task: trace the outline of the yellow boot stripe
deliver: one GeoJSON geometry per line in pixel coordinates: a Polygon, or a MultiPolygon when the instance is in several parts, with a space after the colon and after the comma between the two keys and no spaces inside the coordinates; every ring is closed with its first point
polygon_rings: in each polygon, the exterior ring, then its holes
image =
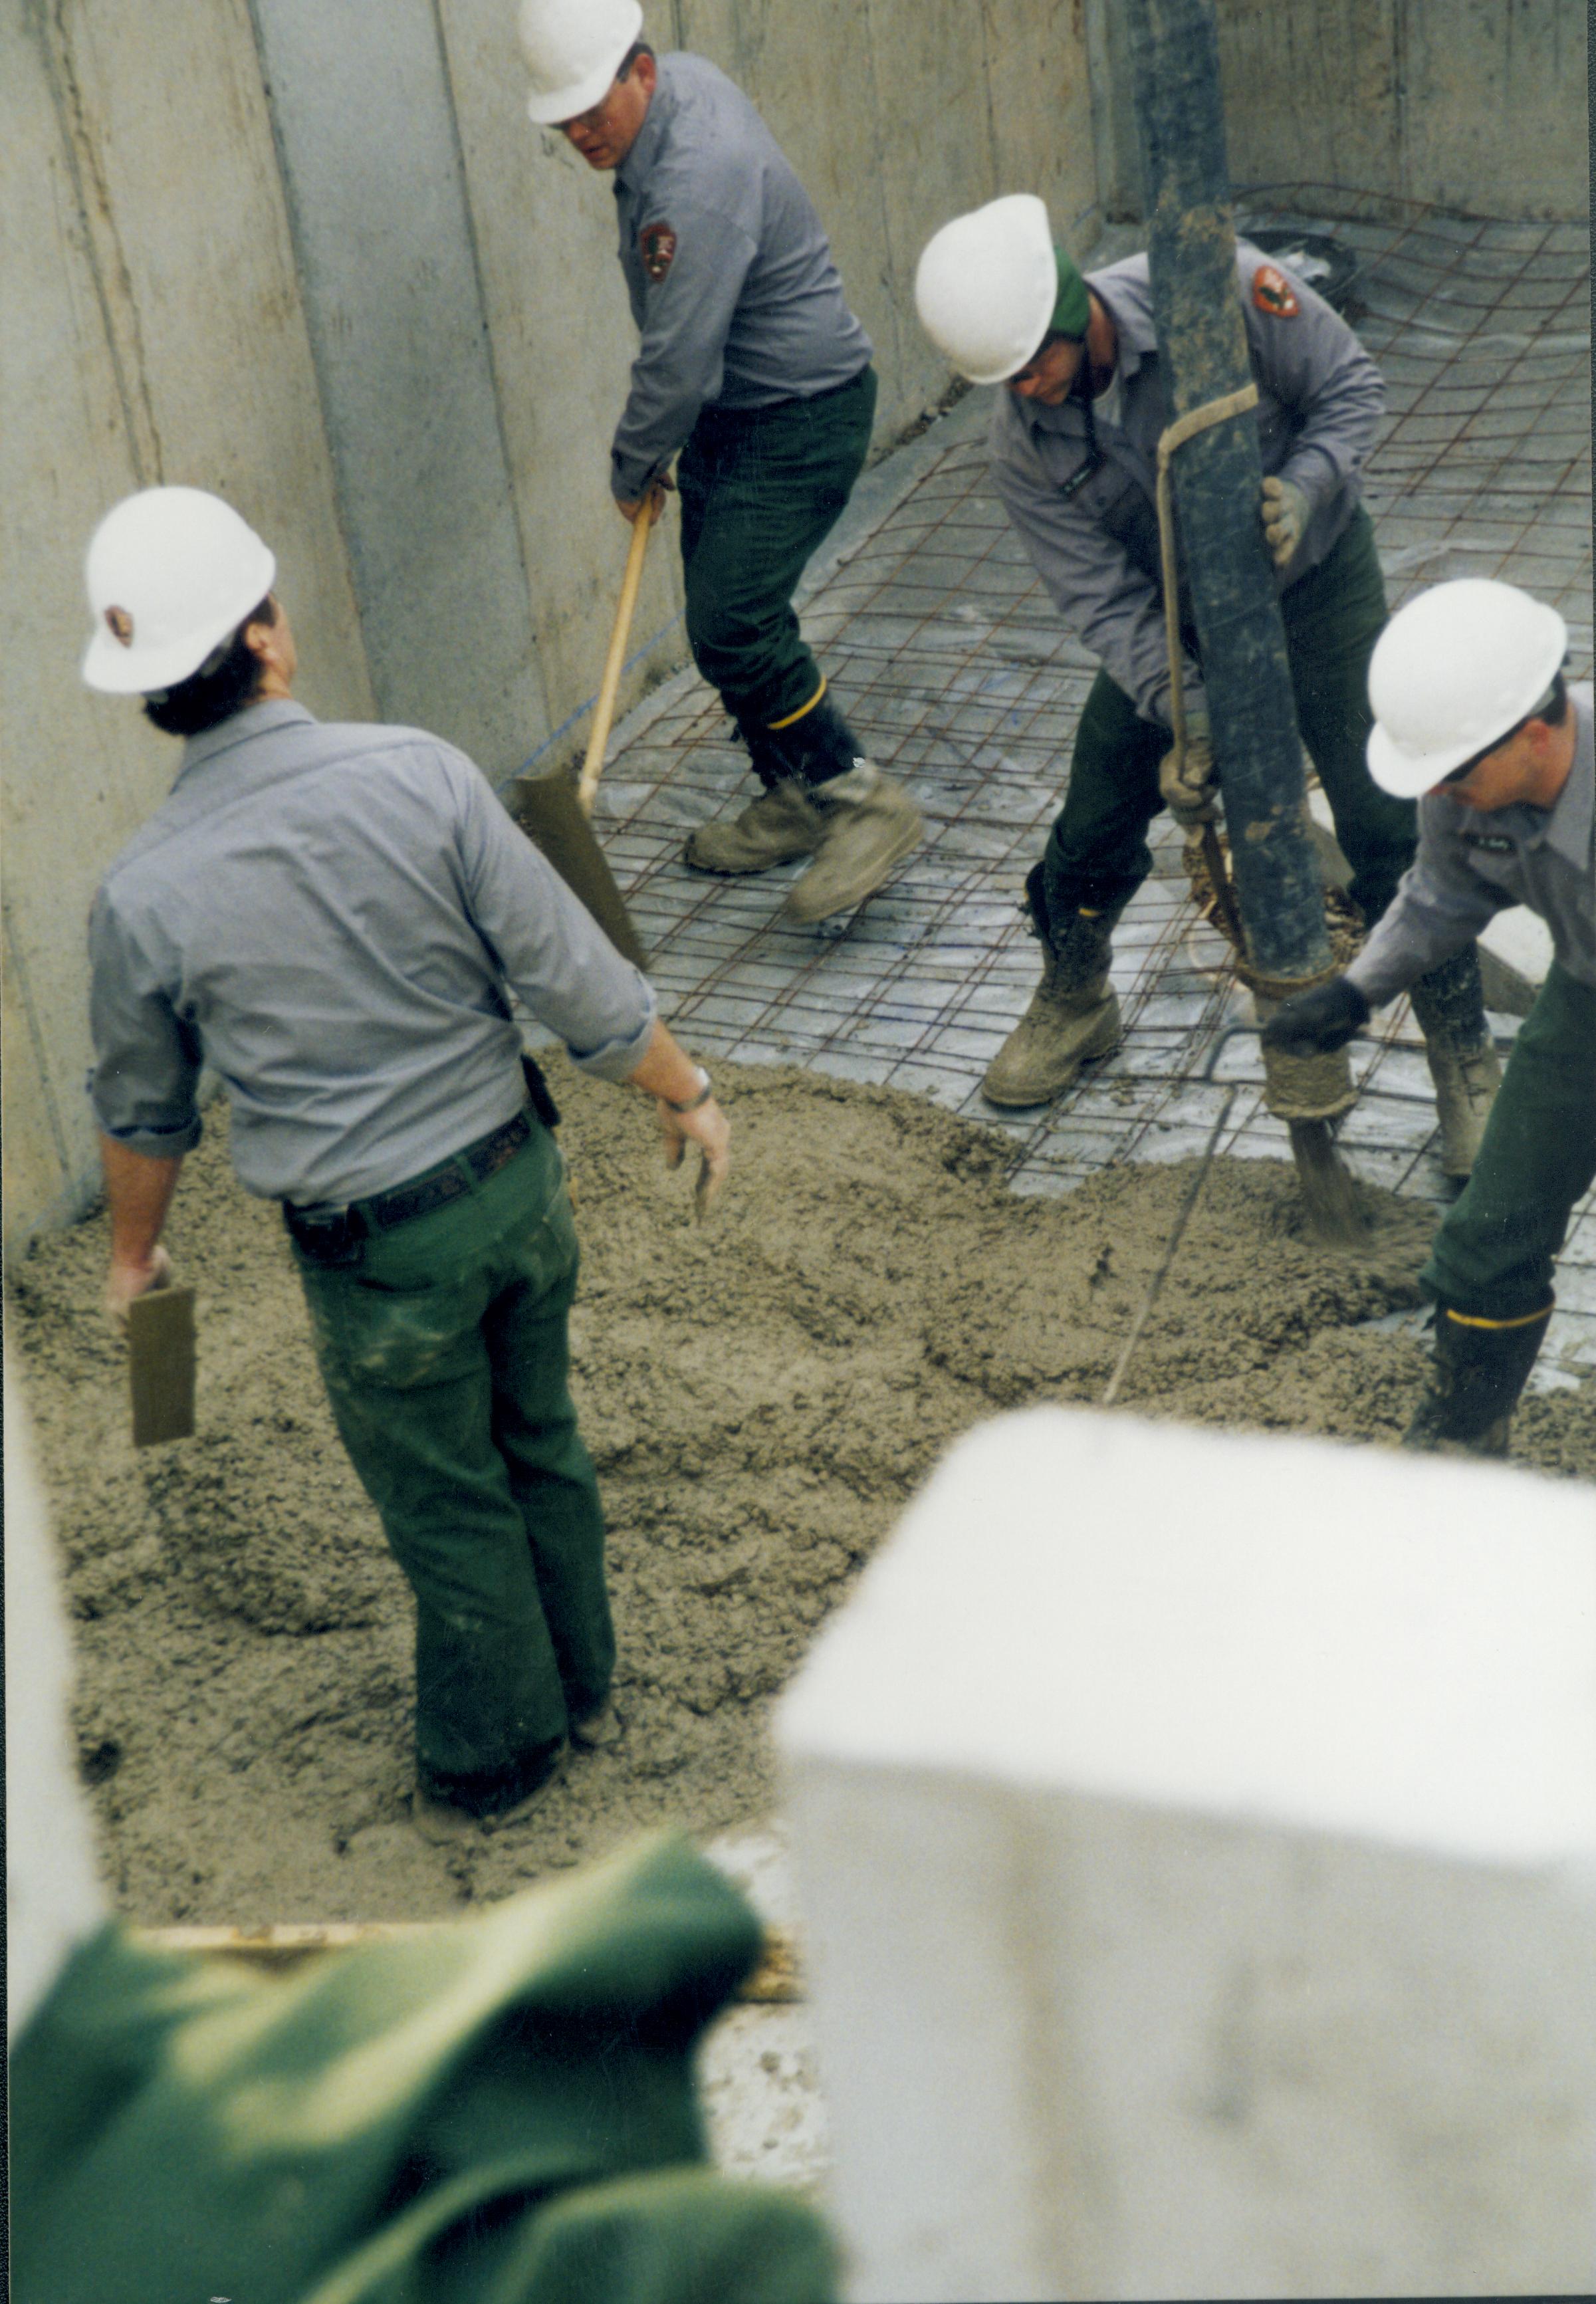
{"type": "Polygon", "coordinates": [[[822,674],[820,684],[813,695],[794,712],[777,721],[767,724],[772,733],[785,729],[800,720],[813,709],[826,694],[828,683],[826,677],[822,674]]]}
{"type": "Polygon", "coordinates": [[[1533,1313],[1507,1319],[1498,1319],[1462,1314],[1447,1308],[1444,1316],[1450,1321],[1461,1326],[1482,1330],[1503,1331],[1523,1327],[1548,1317],[1554,1307],[1553,1303],[1549,1303],[1533,1313]]]}

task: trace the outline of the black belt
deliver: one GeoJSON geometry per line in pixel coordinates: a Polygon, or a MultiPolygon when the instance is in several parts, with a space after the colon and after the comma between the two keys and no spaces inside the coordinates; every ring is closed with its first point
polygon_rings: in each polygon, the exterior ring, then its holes
{"type": "Polygon", "coordinates": [[[384,1231],[448,1204],[506,1165],[531,1137],[531,1122],[523,1110],[504,1125],[394,1190],[353,1203],[344,1209],[312,1214],[284,1202],[284,1224],[296,1244],[313,1262],[345,1265],[359,1260],[361,1242],[372,1232],[384,1231]]]}

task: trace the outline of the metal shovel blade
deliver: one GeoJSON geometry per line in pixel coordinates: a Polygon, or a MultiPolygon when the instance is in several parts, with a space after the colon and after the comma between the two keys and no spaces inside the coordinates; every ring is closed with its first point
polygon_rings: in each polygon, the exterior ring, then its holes
{"type": "Polygon", "coordinates": [[[133,1444],[140,1447],[192,1436],[195,1428],[195,1326],[193,1287],[169,1285],[138,1296],[129,1304],[127,1326],[133,1444]]]}
{"type": "Polygon", "coordinates": [[[649,960],[632,927],[626,906],[578,799],[575,784],[567,772],[562,770],[539,776],[517,778],[504,794],[510,813],[587,909],[619,953],[645,973],[649,960]]]}

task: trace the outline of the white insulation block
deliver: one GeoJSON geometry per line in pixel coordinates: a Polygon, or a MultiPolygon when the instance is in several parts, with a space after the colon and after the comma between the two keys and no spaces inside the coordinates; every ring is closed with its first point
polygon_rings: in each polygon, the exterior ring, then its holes
{"type": "Polygon", "coordinates": [[[1596,2291],[1596,1507],[1590,1489],[1489,1465],[1044,1409],[993,1421],[955,1447],[809,1659],[778,1713],[821,2068],[836,2136],[834,2197],[858,2300],[1454,2295],[1596,2291]]]}

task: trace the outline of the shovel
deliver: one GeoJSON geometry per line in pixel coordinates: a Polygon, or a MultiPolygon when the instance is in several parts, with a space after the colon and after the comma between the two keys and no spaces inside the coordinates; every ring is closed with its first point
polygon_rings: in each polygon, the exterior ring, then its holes
{"type": "Polygon", "coordinates": [[[634,521],[623,583],[588,746],[579,780],[573,784],[566,769],[515,780],[505,797],[511,814],[592,915],[617,950],[638,968],[646,970],[649,960],[632,924],[627,909],[592,831],[590,819],[610,729],[652,518],[652,504],[641,509],[634,521]]]}
{"type": "Polygon", "coordinates": [[[139,1447],[191,1436],[195,1430],[195,1292],[191,1286],[167,1283],[132,1298],[126,1311],[133,1445],[139,1447]]]}

